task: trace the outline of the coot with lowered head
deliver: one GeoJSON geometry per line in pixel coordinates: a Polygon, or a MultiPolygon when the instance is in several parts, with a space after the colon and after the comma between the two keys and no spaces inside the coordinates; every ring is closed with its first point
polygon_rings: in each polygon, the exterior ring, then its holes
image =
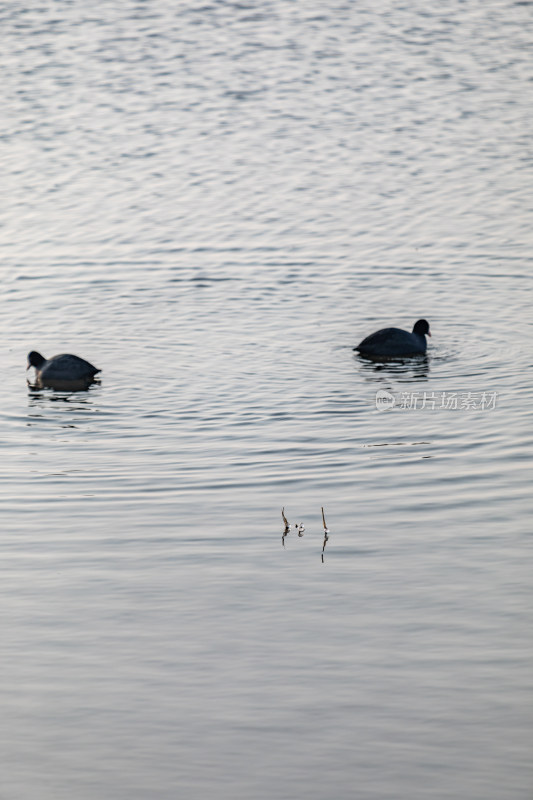
{"type": "Polygon", "coordinates": [[[354,349],[361,354],[373,357],[390,358],[424,354],[427,348],[426,335],[431,336],[429,325],[425,319],[420,319],[415,324],[411,333],[407,331],[394,327],[382,329],[368,336],[354,349]]]}
{"type": "Polygon", "coordinates": [[[36,373],[36,385],[41,386],[47,386],[53,388],[75,388],[79,386],[91,384],[95,375],[101,371],[86,360],[71,354],[58,354],[46,360],[39,352],[31,351],[28,355],[28,369],[33,366],[36,373]]]}

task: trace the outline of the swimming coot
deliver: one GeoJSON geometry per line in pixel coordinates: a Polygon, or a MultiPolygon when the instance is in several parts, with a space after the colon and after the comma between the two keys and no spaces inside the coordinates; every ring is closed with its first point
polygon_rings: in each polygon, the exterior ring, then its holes
{"type": "Polygon", "coordinates": [[[95,375],[101,371],[82,358],[69,354],[58,354],[46,360],[39,352],[31,351],[28,355],[28,369],[33,366],[36,372],[36,385],[54,388],[77,388],[81,386],[90,384],[93,380],[95,375]]]}
{"type": "Polygon", "coordinates": [[[426,335],[431,336],[429,325],[425,318],[416,322],[411,333],[395,327],[382,329],[368,336],[354,349],[361,354],[373,357],[390,358],[424,354],[427,348],[426,335]]]}

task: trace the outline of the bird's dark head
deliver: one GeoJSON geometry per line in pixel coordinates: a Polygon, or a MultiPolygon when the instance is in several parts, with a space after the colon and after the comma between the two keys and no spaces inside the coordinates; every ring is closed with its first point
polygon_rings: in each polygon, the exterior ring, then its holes
{"type": "Polygon", "coordinates": [[[424,319],[419,319],[415,324],[413,328],[413,333],[419,335],[424,335],[431,336],[430,329],[428,322],[424,319]]]}
{"type": "Polygon", "coordinates": [[[31,351],[28,355],[28,362],[27,369],[33,366],[38,369],[44,364],[46,360],[41,354],[36,351],[31,351]]]}

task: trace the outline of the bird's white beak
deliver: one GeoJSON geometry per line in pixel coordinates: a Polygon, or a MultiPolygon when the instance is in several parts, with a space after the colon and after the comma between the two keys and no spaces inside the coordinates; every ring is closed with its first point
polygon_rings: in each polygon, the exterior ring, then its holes
{"type": "Polygon", "coordinates": [[[430,337],[431,337],[431,333],[428,329],[427,335],[430,337]]]}

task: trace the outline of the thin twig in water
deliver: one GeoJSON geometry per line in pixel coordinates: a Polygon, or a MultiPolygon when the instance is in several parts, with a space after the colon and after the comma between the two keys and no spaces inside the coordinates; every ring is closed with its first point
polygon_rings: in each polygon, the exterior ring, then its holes
{"type": "Polygon", "coordinates": [[[282,546],[285,547],[285,539],[287,535],[290,530],[290,525],[284,513],[284,506],[281,511],[284,524],[284,530],[282,536],[282,546]]]}
{"type": "Polygon", "coordinates": [[[321,556],[322,564],[324,561],[324,554],[325,548],[329,538],[329,530],[327,527],[325,519],[324,509],[322,506],[322,516],[324,531],[324,536],[323,547],[321,556]]]}

